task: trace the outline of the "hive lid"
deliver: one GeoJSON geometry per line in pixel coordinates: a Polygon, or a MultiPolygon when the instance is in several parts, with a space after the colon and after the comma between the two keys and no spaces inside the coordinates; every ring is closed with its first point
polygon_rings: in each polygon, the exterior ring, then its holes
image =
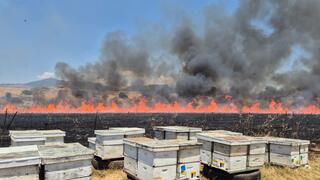
{"type": "Polygon", "coordinates": [[[38,130],[38,132],[42,133],[44,137],[57,137],[64,136],[66,135],[65,131],[59,130],[60,129],[56,129],[54,130],[38,130]]]}
{"type": "Polygon", "coordinates": [[[208,133],[220,135],[244,135],[242,133],[230,131],[224,130],[209,130],[207,131],[203,131],[203,133],[208,133]]]}
{"type": "Polygon", "coordinates": [[[243,145],[256,144],[267,143],[267,141],[266,140],[253,137],[245,136],[234,135],[218,136],[214,135],[216,134],[204,133],[200,133],[202,134],[198,134],[198,138],[204,140],[212,142],[215,142],[228,145],[243,145]]]}
{"type": "Polygon", "coordinates": [[[127,144],[151,151],[155,152],[162,151],[174,151],[179,149],[179,143],[178,145],[177,141],[165,140],[159,140],[148,138],[142,137],[138,137],[136,138],[132,138],[124,139],[124,143],[127,144]]]}
{"type": "Polygon", "coordinates": [[[202,128],[191,127],[183,126],[156,126],[152,129],[160,131],[179,132],[183,132],[181,133],[186,132],[184,133],[191,132],[202,132],[202,128]]]}
{"type": "Polygon", "coordinates": [[[67,143],[65,144],[64,144],[42,145],[38,146],[42,164],[48,164],[65,162],[82,160],[91,159],[94,153],[94,151],[90,149],[85,147],[78,143],[67,143]]]}
{"type": "Polygon", "coordinates": [[[274,137],[268,136],[264,136],[266,137],[262,137],[268,141],[268,143],[274,144],[285,145],[295,146],[304,145],[309,145],[310,143],[310,141],[308,140],[295,139],[285,138],[274,137]]]}
{"type": "Polygon", "coordinates": [[[133,127],[113,127],[108,129],[113,130],[118,130],[123,132],[125,136],[126,135],[130,135],[143,134],[145,133],[145,129],[141,128],[133,127]]]}
{"type": "Polygon", "coordinates": [[[4,168],[17,167],[40,164],[40,157],[37,146],[35,145],[30,145],[28,146],[22,146],[8,147],[0,148],[0,169],[4,168]]]}
{"type": "Polygon", "coordinates": [[[36,141],[45,141],[46,139],[42,134],[42,133],[35,130],[29,130],[25,131],[9,131],[9,136],[10,136],[12,140],[17,141],[27,141],[31,140],[36,141]]]}
{"type": "Polygon", "coordinates": [[[119,130],[107,129],[109,130],[96,130],[93,132],[97,135],[104,136],[111,136],[122,135],[123,137],[124,133],[124,132],[119,130]]]}

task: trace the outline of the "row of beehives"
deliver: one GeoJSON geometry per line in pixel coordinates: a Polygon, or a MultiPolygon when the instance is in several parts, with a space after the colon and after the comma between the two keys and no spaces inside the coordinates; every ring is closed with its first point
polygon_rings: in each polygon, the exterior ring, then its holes
{"type": "Polygon", "coordinates": [[[194,128],[174,126],[168,127],[155,127],[154,135],[155,139],[143,138],[131,138],[134,136],[142,136],[144,133],[144,129],[136,128],[112,128],[109,130],[97,130],[95,134],[97,140],[89,138],[89,144],[93,149],[96,142],[96,155],[104,159],[120,158],[124,155],[125,162],[124,165],[125,170],[128,174],[141,179],[149,179],[146,177],[153,177],[170,175],[179,178],[185,178],[198,177],[200,161],[204,164],[224,170],[230,173],[247,171],[260,168],[266,162],[274,164],[293,167],[303,165],[308,163],[308,149],[309,141],[269,137],[253,137],[245,136],[240,133],[220,130],[202,132],[200,128],[194,128]]]}
{"type": "Polygon", "coordinates": [[[139,128],[111,128],[108,130],[96,130],[95,133],[96,137],[88,139],[89,143],[89,147],[93,148],[97,152],[94,154],[103,160],[110,160],[124,157],[124,171],[130,176],[141,180],[158,178],[167,179],[187,179],[198,178],[200,174],[200,152],[201,144],[194,140],[193,141],[180,139],[175,139],[178,137],[171,136],[171,140],[160,140],[143,137],[146,130],[139,128]]]}
{"type": "Polygon", "coordinates": [[[191,128],[192,130],[188,132],[183,130],[187,127],[155,127],[155,137],[159,139],[171,139],[175,137],[185,139],[196,139],[202,144],[201,153],[201,161],[206,164],[227,170],[236,169],[242,169],[262,166],[265,163],[293,167],[304,165],[308,163],[308,148],[310,141],[306,140],[292,139],[264,136],[266,137],[255,137],[245,136],[241,133],[222,130],[206,131],[199,133],[199,129],[195,129],[191,128]]]}
{"type": "Polygon", "coordinates": [[[91,162],[94,151],[81,145],[78,143],[64,143],[65,132],[58,130],[48,130],[44,131],[34,130],[29,130],[27,131],[10,131],[11,143],[11,147],[0,148],[0,179],[8,180],[23,179],[33,180],[44,179],[50,180],[63,179],[91,179],[91,162]]]}
{"type": "Polygon", "coordinates": [[[210,131],[201,133],[197,134],[198,140],[203,144],[201,151],[201,159],[204,164],[210,165],[230,172],[234,172],[253,169],[257,169],[267,163],[284,166],[295,167],[308,164],[308,146],[310,142],[303,140],[269,137],[255,137],[245,136],[240,133],[237,133],[225,131],[210,131]]]}

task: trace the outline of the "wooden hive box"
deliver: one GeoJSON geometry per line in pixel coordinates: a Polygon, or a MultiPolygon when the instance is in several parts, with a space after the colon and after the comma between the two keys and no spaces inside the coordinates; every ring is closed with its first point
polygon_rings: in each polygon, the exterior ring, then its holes
{"type": "Polygon", "coordinates": [[[66,144],[62,144],[42,145],[38,147],[41,159],[41,177],[47,180],[66,179],[90,179],[91,173],[91,159],[92,161],[94,151],[90,149],[85,147],[78,143],[70,143],[66,144]]]}
{"type": "MultiPolygon", "coordinates": [[[[152,164],[152,163],[147,160],[148,158],[153,157],[153,158],[158,155],[160,159],[166,156],[170,156],[170,154],[164,154],[159,156],[160,152],[156,153],[155,150],[149,151],[145,151],[146,147],[142,144],[148,144],[157,143],[162,144],[166,143],[166,146],[178,146],[178,150],[170,153],[172,157],[175,153],[176,159],[170,159],[172,163],[166,164],[157,164],[161,162],[156,159],[153,164],[153,166],[157,166],[159,169],[159,166],[171,166],[176,165],[176,179],[188,179],[193,178],[200,177],[200,150],[201,144],[196,141],[183,140],[179,139],[169,140],[158,140],[147,138],[131,138],[129,139],[124,139],[124,167],[125,171],[136,176],[140,178],[138,174],[138,165],[145,167],[152,164]],[[143,153],[144,157],[140,157],[142,151],[143,153]],[[155,155],[151,155],[152,152],[155,155]]],[[[168,160],[164,160],[162,161],[168,162],[168,160]]]]}
{"type": "Polygon", "coordinates": [[[122,131],[116,130],[95,130],[96,139],[95,150],[96,150],[95,155],[99,157],[104,160],[122,158],[123,156],[123,142],[124,134],[122,131]]]}
{"type": "Polygon", "coordinates": [[[67,134],[63,131],[58,129],[54,130],[36,130],[41,133],[42,133],[42,135],[46,138],[45,143],[45,144],[49,144],[64,143],[64,138],[66,135],[67,134]]]}
{"type": "Polygon", "coordinates": [[[98,156],[102,159],[104,160],[122,158],[123,156],[123,139],[126,137],[136,137],[143,136],[145,132],[145,129],[139,128],[132,128],[121,127],[117,128],[111,128],[107,130],[97,130],[95,131],[96,137],[96,141],[95,148],[97,157],[98,156]]]}
{"type": "Polygon", "coordinates": [[[267,141],[263,139],[246,136],[240,135],[242,134],[228,135],[227,133],[207,132],[199,133],[197,137],[199,142],[203,144],[201,150],[201,162],[210,166],[225,170],[229,172],[241,171],[250,168],[258,168],[264,164],[265,152],[265,145],[267,141]]]}
{"type": "Polygon", "coordinates": [[[201,160],[203,163],[208,165],[211,164],[213,148],[213,142],[210,137],[216,137],[234,135],[242,135],[242,133],[235,132],[223,130],[210,130],[208,131],[203,131],[202,133],[198,133],[197,137],[197,141],[202,144],[202,146],[200,150],[200,154],[201,160]],[[198,137],[199,136],[201,137],[198,137]]]}
{"type": "MultiPolygon", "coordinates": [[[[167,141],[161,141],[152,139],[144,138],[132,138],[130,139],[125,139],[125,144],[133,147],[137,149],[136,152],[137,152],[136,156],[129,154],[133,154],[127,152],[125,147],[125,160],[126,156],[132,158],[136,157],[138,161],[137,162],[137,171],[136,175],[132,174],[134,176],[139,179],[145,180],[146,179],[176,179],[177,161],[177,152],[180,146],[167,141]]],[[[125,171],[130,174],[132,171],[131,172],[125,171]]],[[[125,168],[129,167],[125,165],[125,168]]],[[[132,150],[133,153],[135,150],[132,150]]]]}
{"type": "Polygon", "coordinates": [[[294,167],[308,164],[308,147],[310,143],[310,141],[306,140],[293,139],[283,138],[270,137],[266,137],[268,140],[269,147],[268,150],[269,155],[268,153],[269,162],[273,164],[291,167],[294,167]]]}
{"type": "Polygon", "coordinates": [[[134,138],[124,139],[123,156],[124,154],[124,170],[129,173],[135,176],[137,176],[138,172],[138,148],[137,143],[143,141],[153,141],[153,139],[148,138],[144,137],[140,137],[138,138],[134,138]]]}
{"type": "Polygon", "coordinates": [[[196,179],[200,177],[200,149],[202,145],[198,142],[195,140],[184,140],[179,139],[175,140],[168,140],[175,144],[179,144],[179,148],[177,158],[177,163],[178,161],[177,168],[177,179],[196,179]]]}
{"type": "Polygon", "coordinates": [[[41,134],[43,133],[36,131],[38,130],[22,130],[16,131],[9,131],[9,135],[11,139],[11,146],[18,146],[35,145],[44,145],[46,140],[46,138],[41,134]]]}
{"type": "Polygon", "coordinates": [[[202,132],[202,130],[203,129],[194,127],[178,126],[156,126],[153,128],[154,132],[154,138],[157,139],[161,140],[166,139],[177,139],[192,140],[196,140],[196,134],[202,132]]]}
{"type": "Polygon", "coordinates": [[[38,149],[36,145],[32,145],[30,146],[20,146],[12,147],[0,148],[0,179],[3,180],[26,179],[29,180],[38,180],[39,178],[39,171],[40,157],[38,151],[38,149]]]}
{"type": "Polygon", "coordinates": [[[124,134],[124,138],[127,138],[140,137],[144,136],[145,132],[145,129],[141,128],[133,127],[113,127],[109,129],[112,130],[118,130],[123,132],[124,134]]]}

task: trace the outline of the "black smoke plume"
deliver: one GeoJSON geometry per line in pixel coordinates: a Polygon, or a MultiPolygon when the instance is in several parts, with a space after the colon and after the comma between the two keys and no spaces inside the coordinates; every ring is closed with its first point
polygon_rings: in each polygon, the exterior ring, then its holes
{"type": "Polygon", "coordinates": [[[56,70],[57,76],[66,81],[66,86],[70,88],[74,96],[82,98],[90,98],[95,95],[105,93],[110,90],[115,91],[121,91],[131,87],[139,86],[142,93],[146,96],[160,96],[168,101],[184,98],[188,99],[197,98],[201,96],[217,98],[230,94],[235,102],[242,104],[273,99],[289,102],[293,105],[308,102],[314,102],[320,94],[320,59],[320,22],[320,0],[241,0],[235,12],[229,12],[219,5],[212,5],[204,9],[204,25],[200,28],[197,22],[185,20],[165,33],[154,32],[154,36],[161,36],[161,41],[154,41],[155,37],[143,37],[153,43],[166,44],[165,48],[159,44],[159,51],[165,54],[165,61],[161,62],[161,58],[155,58],[158,54],[137,42],[132,38],[126,37],[123,33],[117,32],[108,34],[102,47],[100,60],[93,64],[88,64],[76,69],[64,63],[57,63],[56,70]],[[154,83],[163,84],[160,80],[168,78],[172,80],[167,89],[155,88],[160,92],[152,91],[145,92],[144,86],[154,83]],[[175,62],[174,58],[180,60],[175,62]]]}

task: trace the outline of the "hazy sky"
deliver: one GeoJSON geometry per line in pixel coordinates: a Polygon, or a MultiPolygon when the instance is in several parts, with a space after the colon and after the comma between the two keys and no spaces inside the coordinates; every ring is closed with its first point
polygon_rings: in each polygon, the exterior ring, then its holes
{"type": "MultiPolygon", "coordinates": [[[[177,16],[185,14],[189,15],[196,21],[201,21],[204,7],[218,1],[200,0],[151,0],[70,0],[0,0],[0,83],[21,83],[52,76],[55,64],[60,61],[64,61],[74,66],[78,66],[87,62],[96,61],[99,55],[101,44],[105,36],[108,32],[120,30],[131,36],[147,27],[153,25],[170,26],[175,25],[177,16]]],[[[236,0],[230,1],[224,1],[226,9],[232,10],[236,8],[237,4],[236,0]]]]}

